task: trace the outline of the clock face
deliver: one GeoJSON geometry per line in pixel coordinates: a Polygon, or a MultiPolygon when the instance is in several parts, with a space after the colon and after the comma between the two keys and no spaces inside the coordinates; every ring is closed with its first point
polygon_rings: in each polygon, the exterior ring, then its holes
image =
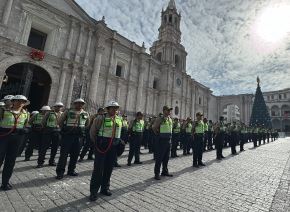
{"type": "Polygon", "coordinates": [[[176,83],[179,88],[180,87],[182,82],[181,81],[178,77],[176,80],[176,83]]]}

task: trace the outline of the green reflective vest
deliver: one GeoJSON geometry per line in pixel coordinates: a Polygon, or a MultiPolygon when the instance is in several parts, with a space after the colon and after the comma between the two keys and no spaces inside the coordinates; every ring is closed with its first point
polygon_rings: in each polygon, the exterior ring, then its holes
{"type": "Polygon", "coordinates": [[[181,123],[176,123],[178,124],[174,124],[173,127],[173,133],[180,133],[180,127],[181,129],[180,124],[181,123]]]}
{"type": "Polygon", "coordinates": [[[77,127],[84,128],[86,124],[86,122],[89,118],[89,114],[85,111],[82,111],[82,112],[78,114],[73,110],[69,110],[67,115],[66,126],[69,127],[77,127]]]}
{"type": "Polygon", "coordinates": [[[25,126],[25,124],[29,116],[27,112],[26,111],[19,114],[14,114],[13,112],[9,111],[4,111],[3,115],[3,119],[0,122],[0,127],[3,128],[10,129],[14,127],[16,127],[18,129],[23,129],[25,126]],[[16,123],[16,118],[18,118],[17,121],[16,123]]]}
{"type": "Polygon", "coordinates": [[[114,139],[115,138],[121,138],[121,136],[122,120],[119,116],[115,116],[115,132],[113,132],[114,124],[114,118],[110,118],[108,117],[104,118],[103,122],[99,131],[98,136],[108,138],[112,138],[113,134],[115,133],[114,139]]]}
{"type": "Polygon", "coordinates": [[[225,132],[226,131],[226,127],[223,122],[220,122],[220,130],[221,132],[225,132]]]}
{"type": "Polygon", "coordinates": [[[127,120],[123,120],[122,118],[122,128],[128,130],[128,121],[127,120]]]}
{"type": "Polygon", "coordinates": [[[203,121],[197,121],[195,125],[195,133],[199,134],[203,134],[205,130],[204,123],[203,121]]]}
{"type": "Polygon", "coordinates": [[[40,113],[38,113],[37,115],[36,113],[34,120],[33,121],[33,125],[41,125],[42,123],[42,122],[44,115],[40,113]]]}
{"type": "Polygon", "coordinates": [[[205,132],[209,131],[209,127],[208,123],[204,123],[204,130],[205,132]]]}
{"type": "Polygon", "coordinates": [[[56,113],[54,112],[49,112],[49,114],[47,120],[46,126],[50,128],[56,128],[58,125],[58,118],[56,113]]]}
{"type": "Polygon", "coordinates": [[[140,133],[144,131],[144,121],[142,120],[135,120],[133,124],[132,129],[133,132],[137,132],[140,133]]]}
{"type": "Polygon", "coordinates": [[[192,124],[190,123],[188,123],[186,127],[186,133],[192,133],[192,124]]]}
{"type": "Polygon", "coordinates": [[[161,123],[160,124],[160,134],[166,134],[171,135],[172,133],[172,129],[173,123],[171,118],[169,117],[165,118],[163,118],[161,123]]]}

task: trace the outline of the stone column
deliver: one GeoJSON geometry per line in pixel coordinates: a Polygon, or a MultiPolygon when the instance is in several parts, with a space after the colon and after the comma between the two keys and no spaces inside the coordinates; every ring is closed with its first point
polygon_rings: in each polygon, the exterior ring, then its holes
{"type": "Polygon", "coordinates": [[[111,50],[109,64],[109,69],[107,71],[106,75],[105,92],[104,100],[103,104],[106,105],[109,100],[108,101],[109,89],[109,78],[110,74],[112,71],[113,67],[113,63],[115,51],[115,46],[117,42],[116,38],[115,40],[116,33],[115,31],[112,39],[111,50]]]}
{"type": "Polygon", "coordinates": [[[126,97],[124,110],[127,111],[128,111],[130,96],[130,82],[131,72],[133,68],[134,62],[134,47],[135,43],[132,43],[131,49],[132,47],[131,58],[129,70],[127,77],[127,83],[128,81],[127,88],[127,93],[126,97]]]}
{"type": "Polygon", "coordinates": [[[62,98],[64,90],[65,82],[66,80],[67,68],[65,64],[63,64],[62,69],[62,70],[59,82],[58,90],[57,95],[56,102],[62,102],[62,98]]]}
{"type": "Polygon", "coordinates": [[[75,57],[75,61],[79,63],[80,61],[81,47],[82,47],[81,43],[82,45],[82,41],[84,30],[84,26],[81,24],[80,28],[78,41],[77,46],[75,57]]]}
{"type": "Polygon", "coordinates": [[[7,2],[6,3],[3,11],[2,22],[3,25],[7,25],[8,23],[9,18],[10,16],[13,3],[13,0],[7,0],[7,2]]]}
{"type": "Polygon", "coordinates": [[[91,29],[89,29],[88,38],[86,47],[85,58],[84,63],[87,67],[89,64],[89,56],[91,43],[92,33],[93,33],[91,29]]]}
{"type": "Polygon", "coordinates": [[[136,111],[141,109],[140,106],[141,108],[142,99],[143,83],[144,74],[142,72],[143,68],[140,68],[139,78],[138,83],[137,94],[136,109],[135,109],[136,111]]]}
{"type": "Polygon", "coordinates": [[[66,105],[67,108],[70,108],[72,99],[72,95],[73,91],[74,83],[76,76],[77,68],[75,65],[73,68],[71,77],[70,82],[68,93],[68,95],[66,105]]]}
{"type": "Polygon", "coordinates": [[[120,79],[118,79],[116,91],[116,101],[119,102],[120,101],[121,93],[121,83],[120,79]]]}
{"type": "Polygon", "coordinates": [[[75,24],[74,20],[72,20],[69,34],[67,45],[65,53],[65,58],[69,59],[70,57],[70,51],[72,46],[73,36],[75,24]]]}
{"type": "Polygon", "coordinates": [[[102,53],[104,49],[103,47],[97,47],[96,49],[95,62],[94,60],[93,72],[91,77],[89,93],[89,99],[93,102],[97,101],[96,100],[98,84],[99,77],[101,65],[102,55],[102,53]]]}
{"type": "Polygon", "coordinates": [[[30,14],[26,14],[28,13],[26,12],[23,13],[25,20],[23,28],[21,35],[20,42],[20,44],[25,45],[27,44],[29,34],[31,27],[32,18],[30,14]]]}

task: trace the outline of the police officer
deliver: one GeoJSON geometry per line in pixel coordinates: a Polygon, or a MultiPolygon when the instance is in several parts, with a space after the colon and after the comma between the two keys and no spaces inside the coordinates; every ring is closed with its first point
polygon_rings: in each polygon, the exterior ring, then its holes
{"type": "Polygon", "coordinates": [[[223,148],[224,144],[225,135],[226,127],[224,122],[224,118],[222,115],[219,119],[219,122],[215,125],[214,130],[215,143],[216,153],[217,160],[221,160],[221,159],[225,158],[222,153],[223,148]]]}
{"type": "Polygon", "coordinates": [[[202,161],[203,150],[204,146],[203,142],[205,129],[204,127],[204,123],[202,119],[202,115],[203,116],[199,111],[197,114],[196,112],[196,120],[192,129],[193,141],[193,167],[205,166],[205,165],[202,161]]]}
{"type": "Polygon", "coordinates": [[[11,99],[12,105],[9,110],[5,109],[5,110],[1,109],[0,114],[0,168],[4,161],[4,165],[2,173],[2,181],[1,190],[9,190],[13,188],[9,182],[12,175],[15,163],[19,148],[23,139],[25,127],[29,119],[28,114],[23,108],[30,103],[25,96],[21,95],[16,95],[11,99]]]}
{"type": "Polygon", "coordinates": [[[9,110],[10,109],[12,105],[12,101],[11,101],[14,96],[12,95],[7,95],[0,101],[3,102],[5,104],[4,107],[4,109],[9,110]]]}
{"type": "Polygon", "coordinates": [[[192,121],[190,117],[188,117],[183,128],[185,129],[185,137],[183,145],[183,155],[188,155],[190,154],[190,150],[192,146],[192,121]]]}
{"type": "Polygon", "coordinates": [[[94,144],[90,138],[90,128],[92,124],[94,119],[99,116],[103,116],[105,112],[105,109],[101,107],[101,108],[98,109],[97,114],[92,115],[90,118],[90,123],[86,128],[85,143],[80,154],[80,158],[79,158],[78,162],[82,162],[84,158],[88,151],[89,151],[88,155],[87,160],[94,160],[93,156],[94,152],[94,144]]]}
{"type": "Polygon", "coordinates": [[[59,121],[59,125],[62,131],[62,137],[61,144],[60,155],[56,170],[56,175],[57,173],[56,179],[62,179],[64,174],[67,161],[68,153],[70,156],[70,158],[67,175],[72,176],[78,176],[78,173],[75,172],[76,165],[80,152],[82,138],[83,138],[85,134],[85,129],[87,125],[88,127],[89,121],[89,114],[83,109],[86,102],[82,99],[76,99],[74,102],[74,108],[67,111],[62,114],[59,121]]]}
{"type": "Polygon", "coordinates": [[[142,162],[140,162],[140,148],[142,140],[144,130],[144,126],[143,113],[141,112],[137,112],[135,120],[134,120],[129,128],[130,134],[130,139],[129,143],[130,147],[129,150],[128,161],[127,165],[130,166],[131,166],[131,162],[134,155],[135,157],[134,165],[135,164],[142,164],[142,162]]]}
{"type": "Polygon", "coordinates": [[[204,127],[204,132],[203,147],[203,151],[206,151],[206,146],[207,148],[209,141],[208,143],[209,135],[209,126],[207,118],[205,118],[203,119],[204,127]]]}
{"type": "Polygon", "coordinates": [[[242,151],[246,151],[244,149],[244,144],[246,143],[247,139],[247,128],[245,124],[243,122],[241,128],[241,134],[240,145],[240,149],[241,153],[242,151]]]}
{"type": "Polygon", "coordinates": [[[128,132],[129,128],[128,119],[127,121],[127,116],[128,115],[124,114],[122,116],[122,123],[121,136],[121,140],[122,140],[126,143],[128,143],[129,136],[128,132]]]}
{"type": "Polygon", "coordinates": [[[255,149],[257,146],[258,138],[259,128],[256,126],[253,127],[252,136],[254,147],[255,149]]]}
{"type": "Polygon", "coordinates": [[[207,146],[208,150],[212,150],[213,148],[213,124],[212,120],[209,120],[208,127],[208,148],[207,146]]]}
{"type": "Polygon", "coordinates": [[[55,159],[55,158],[61,138],[60,132],[60,128],[58,124],[58,121],[62,113],[61,109],[65,106],[60,102],[56,102],[53,107],[53,111],[49,111],[43,118],[42,123],[43,130],[43,134],[39,151],[38,162],[37,168],[39,168],[43,167],[44,162],[46,153],[48,148],[51,147],[51,150],[49,162],[49,166],[56,166],[55,159]]]}
{"type": "Polygon", "coordinates": [[[95,156],[94,167],[91,179],[90,186],[90,200],[94,202],[97,198],[98,192],[101,186],[101,194],[108,196],[112,195],[109,188],[110,186],[110,180],[113,169],[114,164],[116,155],[116,148],[120,141],[121,136],[122,120],[117,114],[120,107],[118,103],[114,101],[110,101],[106,106],[107,112],[104,117],[98,117],[94,120],[90,130],[90,136],[92,140],[95,144],[95,156]]]}
{"type": "Polygon", "coordinates": [[[164,176],[171,177],[174,175],[169,174],[168,169],[168,164],[170,152],[170,145],[172,134],[172,129],[173,125],[172,120],[170,117],[172,109],[173,108],[167,107],[169,106],[164,106],[163,109],[163,115],[155,120],[155,121],[152,128],[155,135],[156,135],[155,146],[156,149],[154,175],[155,173],[155,180],[160,180],[160,173],[161,163],[162,165],[162,171],[161,175],[164,176]]]}
{"type": "Polygon", "coordinates": [[[236,155],[237,154],[236,150],[236,146],[238,142],[238,127],[236,123],[237,122],[233,122],[233,123],[230,128],[230,141],[231,153],[232,155],[236,155]]]}
{"type": "Polygon", "coordinates": [[[41,144],[43,128],[42,123],[43,118],[47,112],[48,112],[51,110],[49,106],[44,106],[40,109],[40,113],[37,113],[31,117],[29,121],[29,125],[31,125],[31,129],[29,142],[26,148],[25,155],[25,161],[29,161],[31,156],[33,155],[33,150],[37,147],[39,151],[41,148],[41,144]]]}
{"type": "Polygon", "coordinates": [[[179,157],[177,154],[177,150],[178,144],[180,140],[180,130],[181,128],[178,118],[174,118],[173,127],[172,141],[171,152],[171,156],[172,158],[179,157]]]}

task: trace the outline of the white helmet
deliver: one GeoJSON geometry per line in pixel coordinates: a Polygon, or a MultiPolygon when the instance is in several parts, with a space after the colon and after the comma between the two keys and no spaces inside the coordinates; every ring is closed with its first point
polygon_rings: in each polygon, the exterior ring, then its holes
{"type": "Polygon", "coordinates": [[[64,104],[61,102],[57,102],[52,106],[57,107],[64,107],[64,104]]]}
{"type": "Polygon", "coordinates": [[[38,111],[32,111],[31,114],[32,115],[38,114],[40,112],[38,111]]]}
{"type": "Polygon", "coordinates": [[[76,103],[81,103],[85,104],[85,101],[81,98],[77,99],[73,102],[76,103]]]}
{"type": "Polygon", "coordinates": [[[26,102],[25,105],[29,105],[30,103],[30,101],[23,95],[16,95],[10,100],[14,101],[12,100],[22,100],[26,102]]]}
{"type": "Polygon", "coordinates": [[[119,103],[113,100],[109,102],[106,106],[106,108],[111,107],[120,107],[120,105],[118,104],[119,103]]]}
{"type": "Polygon", "coordinates": [[[12,100],[12,98],[15,96],[11,95],[6,95],[3,99],[3,101],[12,100]]]}
{"type": "Polygon", "coordinates": [[[39,110],[42,111],[50,111],[52,109],[48,106],[44,106],[39,110]]]}

